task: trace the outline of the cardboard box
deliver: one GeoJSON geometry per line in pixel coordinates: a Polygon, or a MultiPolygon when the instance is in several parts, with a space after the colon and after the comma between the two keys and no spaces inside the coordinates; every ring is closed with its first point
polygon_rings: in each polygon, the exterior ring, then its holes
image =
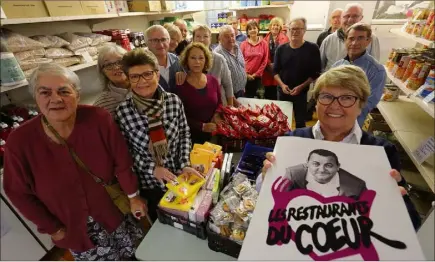
{"type": "Polygon", "coordinates": [[[119,13],[124,13],[129,12],[129,8],[128,4],[126,0],[116,0],[115,2],[116,4],[118,14],[119,13]]]}
{"type": "Polygon", "coordinates": [[[105,14],[106,14],[106,6],[105,1],[80,1],[83,12],[86,15],[105,14]]]}
{"type": "MultiPolygon", "coordinates": [[[[17,1],[1,1],[1,5],[4,12],[7,18],[30,18],[43,17],[48,17],[49,15],[43,1],[42,0],[38,1],[17,1]]],[[[2,15],[2,18],[6,18],[2,15]]]]}
{"type": "Polygon", "coordinates": [[[172,11],[176,9],[176,2],[171,0],[167,1],[168,0],[161,0],[161,9],[165,11],[172,11]]]}
{"type": "Polygon", "coordinates": [[[105,10],[107,14],[116,14],[117,12],[116,6],[116,2],[113,0],[106,0],[104,1],[105,5],[105,10]]]}
{"type": "Polygon", "coordinates": [[[44,0],[45,3],[49,13],[51,17],[60,16],[75,16],[84,15],[81,5],[80,1],[58,1],[44,0]]]}
{"type": "Polygon", "coordinates": [[[2,19],[6,19],[7,17],[4,12],[2,7],[0,5],[0,18],[2,19]]]}
{"type": "Polygon", "coordinates": [[[161,11],[162,9],[160,0],[159,1],[147,0],[131,0],[129,1],[128,2],[128,7],[131,13],[132,12],[152,12],[161,11]]]}

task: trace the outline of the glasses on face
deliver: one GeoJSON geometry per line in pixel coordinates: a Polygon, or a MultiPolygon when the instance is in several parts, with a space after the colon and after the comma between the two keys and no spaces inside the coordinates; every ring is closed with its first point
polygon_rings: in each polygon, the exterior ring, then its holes
{"type": "Polygon", "coordinates": [[[299,32],[305,29],[303,28],[290,28],[290,30],[289,28],[290,32],[299,32]]]}
{"type": "Polygon", "coordinates": [[[356,14],[354,15],[347,15],[343,16],[343,19],[347,20],[350,19],[355,20],[360,18],[361,16],[356,14]]]}
{"type": "Polygon", "coordinates": [[[364,36],[360,36],[356,37],[348,37],[347,40],[351,42],[357,41],[358,42],[363,41],[368,39],[368,37],[364,36]]]}
{"type": "Polygon", "coordinates": [[[341,107],[346,108],[352,107],[356,102],[359,98],[359,97],[351,95],[345,95],[337,96],[337,97],[330,94],[324,94],[326,93],[322,94],[319,94],[317,101],[321,104],[327,106],[327,105],[331,105],[334,101],[334,100],[338,100],[337,101],[341,107]]]}
{"type": "Polygon", "coordinates": [[[129,75],[129,79],[131,83],[136,83],[140,81],[140,78],[142,78],[147,81],[152,80],[156,71],[146,71],[141,74],[131,74],[129,75]]]}
{"type": "Polygon", "coordinates": [[[148,39],[148,42],[154,45],[160,44],[161,43],[163,44],[168,42],[170,40],[167,38],[156,38],[152,39],[148,39]]]}
{"type": "Polygon", "coordinates": [[[108,63],[103,65],[102,68],[108,70],[114,70],[122,67],[122,65],[121,61],[115,61],[117,62],[108,63]]]}

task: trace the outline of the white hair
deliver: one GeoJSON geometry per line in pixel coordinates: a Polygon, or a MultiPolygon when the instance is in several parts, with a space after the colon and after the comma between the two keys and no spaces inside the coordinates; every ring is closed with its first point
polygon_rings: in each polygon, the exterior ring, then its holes
{"type": "Polygon", "coordinates": [[[334,9],[331,13],[331,14],[338,11],[342,12],[345,11],[341,8],[338,8],[334,9]]]}
{"type": "Polygon", "coordinates": [[[104,61],[108,55],[119,55],[122,57],[127,52],[125,49],[118,45],[114,44],[107,44],[99,50],[98,60],[98,64],[97,68],[99,75],[100,81],[103,86],[103,88],[105,91],[108,87],[109,80],[103,71],[104,61]]]}
{"type": "Polygon", "coordinates": [[[66,78],[73,88],[78,94],[81,88],[80,81],[79,77],[74,72],[67,68],[63,66],[59,65],[55,63],[50,63],[46,64],[42,64],[34,71],[30,77],[28,88],[33,98],[35,98],[36,86],[37,88],[39,78],[45,75],[54,76],[58,76],[66,78]]]}
{"type": "Polygon", "coordinates": [[[291,19],[289,23],[288,24],[289,28],[290,26],[290,24],[294,22],[300,21],[303,22],[304,26],[304,29],[307,30],[307,22],[306,18],[302,17],[299,17],[291,19]]]}
{"type": "Polygon", "coordinates": [[[149,39],[151,34],[157,31],[163,32],[165,36],[169,39],[170,39],[170,36],[168,31],[161,25],[154,25],[146,29],[145,34],[145,41],[147,42],[149,39]]]}
{"type": "Polygon", "coordinates": [[[221,27],[220,27],[219,31],[219,35],[220,35],[228,31],[230,31],[234,32],[234,28],[230,25],[225,25],[221,27]]]}
{"type": "Polygon", "coordinates": [[[357,7],[360,11],[362,15],[363,13],[363,6],[359,3],[350,3],[346,5],[344,9],[344,12],[348,11],[349,9],[353,7],[357,7]]]}

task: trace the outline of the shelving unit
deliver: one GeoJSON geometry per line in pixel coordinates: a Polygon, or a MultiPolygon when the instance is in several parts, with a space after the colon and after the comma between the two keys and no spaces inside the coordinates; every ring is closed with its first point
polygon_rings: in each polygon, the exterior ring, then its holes
{"type": "Polygon", "coordinates": [[[229,8],[230,11],[241,11],[257,9],[265,9],[282,8],[289,8],[290,10],[290,4],[285,4],[287,5],[271,5],[255,6],[237,7],[229,8]]]}
{"type": "Polygon", "coordinates": [[[435,46],[434,42],[426,39],[409,34],[404,31],[403,28],[399,29],[400,28],[394,28],[396,29],[391,29],[390,32],[395,34],[412,40],[423,45],[430,47],[435,47],[435,46]]]}

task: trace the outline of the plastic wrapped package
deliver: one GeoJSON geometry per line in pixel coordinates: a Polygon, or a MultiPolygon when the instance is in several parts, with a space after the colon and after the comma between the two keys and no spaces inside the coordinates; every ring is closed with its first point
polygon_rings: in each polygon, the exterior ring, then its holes
{"type": "Polygon", "coordinates": [[[21,69],[24,71],[35,68],[42,64],[45,64],[53,62],[53,59],[43,58],[37,58],[35,59],[31,59],[20,61],[19,62],[21,69]]]}
{"type": "Polygon", "coordinates": [[[97,46],[96,47],[98,52],[100,52],[101,49],[107,46],[114,45],[116,45],[116,43],[112,42],[108,42],[101,44],[97,46]]]}
{"type": "Polygon", "coordinates": [[[74,52],[64,48],[49,48],[47,49],[46,50],[45,57],[48,58],[63,58],[70,57],[74,56],[74,52]]]}
{"type": "Polygon", "coordinates": [[[44,48],[56,47],[58,48],[66,46],[70,44],[69,42],[57,36],[43,35],[38,35],[30,37],[31,38],[42,43],[44,46],[44,48]]]}
{"type": "Polygon", "coordinates": [[[69,42],[70,44],[65,47],[69,49],[70,50],[75,51],[75,50],[89,46],[92,44],[92,39],[88,37],[85,37],[70,33],[64,32],[66,33],[59,34],[58,36],[65,40],[69,42]]]}
{"type": "Polygon", "coordinates": [[[99,34],[91,33],[82,33],[76,32],[75,34],[83,37],[87,37],[91,39],[92,39],[91,46],[96,46],[102,44],[106,42],[110,42],[112,38],[111,36],[99,34]]]}
{"type": "Polygon", "coordinates": [[[8,30],[2,30],[3,34],[3,35],[6,40],[7,45],[10,52],[14,53],[43,48],[44,46],[43,44],[30,38],[8,30]]]}
{"type": "Polygon", "coordinates": [[[91,47],[86,47],[75,50],[74,53],[76,55],[81,55],[86,52],[88,52],[90,56],[93,56],[98,55],[98,49],[96,47],[90,46],[91,47]]]}
{"type": "Polygon", "coordinates": [[[30,59],[41,58],[45,56],[45,50],[44,48],[41,48],[37,49],[20,52],[15,53],[14,55],[18,61],[23,60],[30,59]]]}
{"type": "Polygon", "coordinates": [[[32,74],[36,69],[36,67],[28,70],[23,71],[24,75],[25,75],[26,79],[30,79],[30,77],[32,74]]]}
{"type": "Polygon", "coordinates": [[[65,66],[66,67],[82,63],[82,59],[79,57],[75,56],[73,57],[59,58],[53,59],[53,62],[59,65],[65,66]]]}

